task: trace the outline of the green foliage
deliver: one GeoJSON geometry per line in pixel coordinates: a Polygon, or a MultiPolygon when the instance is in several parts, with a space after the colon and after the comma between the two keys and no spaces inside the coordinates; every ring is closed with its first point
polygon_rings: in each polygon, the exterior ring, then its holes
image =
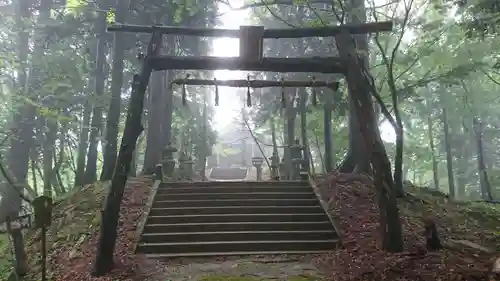
{"type": "Polygon", "coordinates": [[[2,280],[8,280],[9,277],[12,271],[13,262],[11,252],[11,244],[9,240],[9,238],[7,234],[2,233],[1,235],[0,233],[0,278],[2,278],[2,280]]]}
{"type": "MultiPolygon", "coordinates": [[[[369,20],[391,20],[395,22],[395,31],[371,36],[369,41],[370,61],[370,71],[375,79],[375,85],[387,107],[392,112],[392,96],[396,96],[404,126],[404,168],[406,178],[422,184],[431,184],[433,176],[432,156],[429,145],[430,136],[434,142],[441,189],[448,190],[448,184],[442,119],[442,107],[448,110],[453,162],[455,166],[453,173],[461,190],[468,196],[476,192],[479,185],[477,169],[477,151],[475,134],[472,128],[472,118],[479,117],[485,125],[483,135],[485,158],[494,194],[500,194],[498,177],[500,173],[498,143],[498,110],[500,100],[497,96],[500,89],[500,73],[498,69],[499,52],[497,47],[500,42],[497,32],[491,32],[491,24],[498,26],[500,11],[495,1],[435,1],[427,2],[418,0],[410,2],[397,1],[371,7],[367,11],[369,20]],[[470,24],[481,25],[480,18],[489,20],[488,36],[470,36],[470,24]],[[429,119],[433,128],[431,137],[428,132],[429,119]],[[391,86],[389,79],[390,74],[394,78],[391,86]]],[[[293,7],[288,5],[276,5],[254,9],[252,14],[253,20],[269,27],[280,26],[320,26],[324,24],[337,24],[338,19],[335,15],[322,13],[325,8],[310,1],[295,1],[293,7]]],[[[268,55],[283,56],[331,56],[336,53],[331,41],[312,38],[306,38],[301,40],[283,39],[279,45],[276,41],[270,41],[265,50],[268,55]]],[[[333,121],[334,135],[334,146],[338,160],[343,156],[347,148],[347,99],[345,90],[336,96],[333,121]]],[[[269,90],[260,95],[260,107],[250,115],[258,128],[266,132],[262,127],[270,117],[279,115],[279,91],[269,90]]],[[[323,143],[322,96],[328,93],[321,89],[318,94],[320,102],[317,108],[309,107],[307,124],[310,141],[318,138],[321,150],[323,143]]],[[[314,74],[304,75],[283,76],[287,79],[307,79],[314,74]]],[[[278,121],[278,135],[282,134],[282,121],[278,121]]],[[[395,147],[387,142],[387,149],[391,154],[395,147]]],[[[265,75],[267,79],[279,79],[282,77],[265,75]]],[[[317,75],[317,79],[324,78],[317,75]]]]}

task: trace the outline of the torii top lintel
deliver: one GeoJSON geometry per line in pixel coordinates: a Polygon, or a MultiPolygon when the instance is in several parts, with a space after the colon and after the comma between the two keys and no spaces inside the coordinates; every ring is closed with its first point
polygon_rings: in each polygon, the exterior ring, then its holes
{"type": "MultiPolygon", "coordinates": [[[[263,29],[262,38],[294,38],[317,37],[332,37],[338,35],[342,30],[346,30],[351,34],[362,34],[371,33],[392,31],[393,25],[392,21],[377,22],[360,24],[346,24],[333,26],[298,28],[274,29],[263,29]]],[[[217,37],[240,38],[241,34],[241,29],[194,28],[155,25],[151,26],[139,25],[113,24],[107,27],[107,32],[122,32],[145,33],[160,33],[170,35],[196,36],[205,37],[217,37]]]]}
{"type": "Polygon", "coordinates": [[[228,37],[239,38],[239,57],[235,58],[207,57],[179,57],[163,56],[158,52],[148,53],[146,60],[153,71],[158,70],[176,69],[207,70],[221,69],[234,70],[279,72],[306,72],[329,73],[343,73],[345,69],[343,60],[339,58],[323,58],[319,57],[307,58],[263,58],[263,38],[292,38],[315,37],[329,37],[336,36],[345,32],[351,34],[360,34],[392,30],[393,23],[389,21],[353,25],[344,25],[308,28],[282,29],[266,29],[262,26],[240,26],[239,30],[157,26],[147,26],[116,24],[108,27],[108,31],[115,32],[133,32],[152,33],[153,37],[160,41],[162,36],[166,34],[175,35],[209,37],[228,37]]]}

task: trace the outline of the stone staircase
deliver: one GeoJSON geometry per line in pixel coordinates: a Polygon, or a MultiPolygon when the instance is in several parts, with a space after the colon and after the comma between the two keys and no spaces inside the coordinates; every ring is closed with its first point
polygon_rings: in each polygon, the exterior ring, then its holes
{"type": "Polygon", "coordinates": [[[153,258],[235,255],[274,254],[298,254],[324,252],[334,250],[339,244],[339,238],[331,221],[325,212],[311,186],[305,181],[255,182],[226,181],[220,182],[161,183],[158,188],[145,223],[137,251],[153,258]]]}

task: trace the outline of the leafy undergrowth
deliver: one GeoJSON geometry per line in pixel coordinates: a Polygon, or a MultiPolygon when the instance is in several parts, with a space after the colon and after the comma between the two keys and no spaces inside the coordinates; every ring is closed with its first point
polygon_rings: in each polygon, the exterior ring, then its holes
{"type": "MultiPolygon", "coordinates": [[[[55,206],[52,225],[47,237],[48,243],[49,275],[51,281],[93,281],[146,280],[151,275],[156,273],[155,264],[149,261],[144,257],[133,254],[133,248],[137,241],[136,229],[137,224],[144,212],[144,208],[152,185],[151,179],[143,178],[135,178],[128,181],[121,207],[121,212],[118,233],[119,237],[116,245],[115,256],[116,269],[105,277],[95,278],[90,275],[94,258],[100,223],[100,215],[108,184],[99,184],[89,185],[78,190],[64,199],[58,201],[55,206]]],[[[27,240],[27,251],[30,258],[30,276],[25,280],[39,280],[41,271],[40,262],[40,233],[36,233],[27,240]]]]}
{"type": "Polygon", "coordinates": [[[7,280],[11,272],[13,263],[11,251],[10,247],[10,243],[8,235],[4,233],[0,233],[0,280],[7,280]]]}
{"type": "Polygon", "coordinates": [[[378,220],[378,209],[375,203],[375,191],[369,178],[359,175],[332,173],[320,182],[322,194],[328,198],[332,215],[338,221],[343,241],[342,249],[331,254],[318,257],[315,261],[317,265],[331,273],[330,280],[341,281],[405,280],[412,281],[444,280],[448,281],[471,280],[500,280],[499,276],[492,276],[491,269],[493,264],[494,254],[485,252],[480,245],[493,246],[500,235],[499,210],[482,204],[471,204],[465,205],[451,202],[443,195],[410,186],[405,187],[410,194],[399,202],[405,242],[405,252],[394,254],[383,252],[379,246],[380,236],[378,220]],[[423,235],[422,215],[430,213],[435,215],[445,250],[432,253],[426,251],[423,235]],[[468,242],[473,247],[459,244],[457,240],[468,242]]]}

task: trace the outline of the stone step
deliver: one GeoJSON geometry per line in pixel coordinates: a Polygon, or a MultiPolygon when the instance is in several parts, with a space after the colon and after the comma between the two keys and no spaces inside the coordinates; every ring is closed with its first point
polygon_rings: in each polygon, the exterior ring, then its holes
{"type": "Polygon", "coordinates": [[[220,214],[198,215],[182,215],[160,216],[148,216],[146,223],[149,224],[169,224],[192,223],[216,223],[237,222],[235,223],[259,221],[260,222],[312,222],[328,220],[328,217],[323,213],[300,213],[278,214],[220,214]]]}
{"type": "Polygon", "coordinates": [[[197,215],[220,214],[234,214],[238,213],[243,214],[262,214],[283,213],[287,214],[294,213],[322,213],[324,209],[319,205],[314,206],[246,206],[243,208],[239,206],[226,206],[204,207],[173,207],[161,208],[153,207],[148,215],[153,216],[183,215],[197,215]]]}
{"type": "Polygon", "coordinates": [[[260,254],[313,253],[331,251],[339,246],[339,237],[314,192],[307,181],[266,182],[222,181],[204,182],[164,183],[158,189],[151,209],[147,218],[137,251],[154,258],[260,254]]]}
{"type": "Polygon", "coordinates": [[[240,193],[177,193],[157,194],[155,199],[159,201],[168,200],[208,200],[231,199],[316,199],[317,197],[312,190],[308,192],[262,192],[240,193]]]}
{"type": "Polygon", "coordinates": [[[161,200],[153,202],[153,208],[185,207],[237,207],[260,206],[291,206],[289,205],[298,206],[316,206],[320,203],[318,201],[315,197],[314,199],[229,199],[207,200],[161,200]]]}
{"type": "Polygon", "coordinates": [[[146,224],[142,233],[168,233],[191,232],[206,232],[229,231],[293,231],[300,230],[304,231],[313,230],[330,230],[333,228],[331,222],[326,219],[324,221],[282,222],[238,222],[216,223],[186,223],[170,224],[146,224]]]}
{"type": "Polygon", "coordinates": [[[285,192],[310,192],[312,191],[311,187],[306,186],[302,185],[291,185],[287,186],[277,185],[254,186],[250,185],[233,185],[211,186],[204,186],[182,187],[171,187],[167,184],[163,184],[157,189],[157,194],[165,194],[174,193],[179,194],[202,193],[235,193],[272,192],[276,193],[285,192]]]}
{"type": "Polygon", "coordinates": [[[273,186],[305,186],[310,188],[308,181],[292,180],[285,180],[283,181],[205,181],[191,182],[187,181],[175,182],[167,182],[160,185],[161,188],[165,187],[168,188],[181,188],[210,187],[215,187],[238,186],[256,186],[260,187],[273,186]]]}
{"type": "Polygon", "coordinates": [[[244,168],[213,168],[210,173],[209,177],[212,179],[216,180],[220,179],[221,180],[241,180],[245,179],[248,173],[248,169],[244,168]]]}
{"type": "Polygon", "coordinates": [[[230,252],[234,251],[238,252],[253,251],[263,252],[261,253],[279,251],[320,251],[330,249],[332,250],[338,247],[338,239],[328,239],[326,240],[296,240],[274,241],[260,241],[256,240],[248,241],[222,241],[200,242],[170,243],[140,243],[138,247],[138,252],[149,254],[173,254],[223,252],[230,252]]]}
{"type": "Polygon", "coordinates": [[[176,233],[146,233],[142,236],[141,243],[170,243],[201,242],[230,241],[253,241],[258,240],[262,241],[301,240],[322,240],[337,239],[338,237],[336,233],[332,230],[318,230],[296,231],[238,231],[216,232],[198,232],[176,233]]]}
{"type": "Polygon", "coordinates": [[[177,258],[181,257],[185,258],[208,257],[231,256],[250,256],[273,255],[304,255],[309,254],[330,253],[335,250],[330,249],[326,250],[293,250],[283,251],[285,250],[277,251],[267,251],[263,252],[259,251],[246,251],[236,252],[238,251],[218,252],[184,253],[166,253],[144,254],[147,258],[159,260],[169,260],[173,258],[177,258]]]}

